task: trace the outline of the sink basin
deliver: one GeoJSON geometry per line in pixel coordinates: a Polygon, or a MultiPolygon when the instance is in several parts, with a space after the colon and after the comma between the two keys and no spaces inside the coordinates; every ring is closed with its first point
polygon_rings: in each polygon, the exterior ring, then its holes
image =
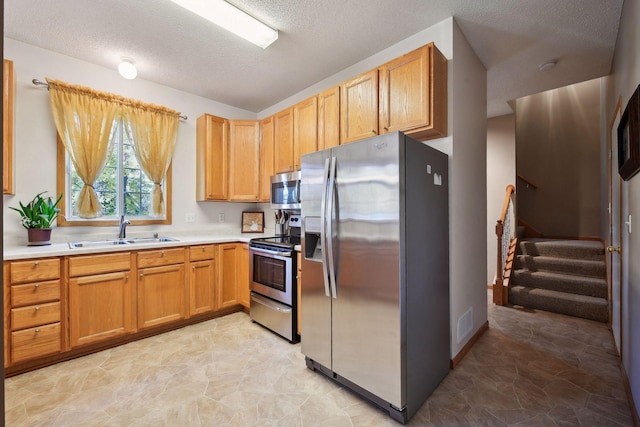
{"type": "Polygon", "coordinates": [[[117,239],[109,240],[93,240],[83,241],[69,242],[69,246],[71,249],[78,248],[89,248],[110,246],[119,245],[126,245],[132,243],[127,240],[117,239]]]}
{"type": "Polygon", "coordinates": [[[173,238],[169,237],[165,237],[161,236],[162,237],[140,237],[127,239],[126,241],[132,244],[141,243],[146,243],[167,242],[171,242],[178,241],[178,239],[173,238]]]}
{"type": "Polygon", "coordinates": [[[127,245],[143,243],[150,243],[173,242],[179,240],[174,238],[160,236],[162,237],[141,237],[125,239],[115,239],[93,240],[70,242],[68,244],[71,249],[78,248],[93,248],[108,247],[116,245],[127,245]]]}

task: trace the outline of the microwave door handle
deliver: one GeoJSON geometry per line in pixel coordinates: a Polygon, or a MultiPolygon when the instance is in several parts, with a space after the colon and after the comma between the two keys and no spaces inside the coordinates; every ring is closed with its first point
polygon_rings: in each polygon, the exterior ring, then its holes
{"type": "Polygon", "coordinates": [[[332,215],[335,198],[336,176],[336,158],[335,156],[331,158],[331,162],[329,174],[329,180],[327,202],[327,216],[328,214],[327,223],[327,255],[329,267],[329,278],[333,299],[337,298],[336,272],[334,263],[333,242],[333,219],[332,215]]]}
{"type": "Polygon", "coordinates": [[[324,282],[325,294],[327,297],[331,297],[330,291],[328,263],[327,255],[326,251],[327,247],[326,242],[326,211],[327,191],[330,162],[329,158],[325,159],[321,201],[321,215],[320,222],[321,226],[320,235],[320,240],[322,248],[321,254],[322,256],[323,282],[324,282]]]}

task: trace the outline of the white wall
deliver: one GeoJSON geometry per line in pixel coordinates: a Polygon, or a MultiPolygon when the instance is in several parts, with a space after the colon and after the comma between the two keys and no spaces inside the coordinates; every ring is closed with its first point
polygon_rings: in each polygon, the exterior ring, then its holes
{"type": "MultiPolygon", "coordinates": [[[[627,374],[636,408],[640,408],[640,261],[640,226],[640,174],[624,184],[622,192],[628,203],[629,212],[632,216],[632,230],[627,235],[628,245],[622,248],[624,259],[628,260],[627,265],[628,276],[623,278],[621,285],[622,289],[622,318],[621,323],[622,339],[622,363],[627,374]]],[[[606,97],[608,101],[607,110],[607,123],[613,115],[615,104],[621,95],[624,107],[640,82],[640,1],[624,1],[612,69],[613,93],[608,93],[606,97]]],[[[606,145],[606,139],[601,142],[606,145]]],[[[611,84],[606,87],[610,90],[611,84]]]]}
{"type": "MultiPolygon", "coordinates": [[[[195,202],[195,147],[196,118],[205,112],[232,119],[256,119],[256,114],[141,79],[127,80],[120,77],[116,70],[112,70],[27,44],[4,38],[4,57],[14,61],[16,81],[15,128],[14,146],[15,150],[15,196],[4,196],[3,210],[4,230],[3,236],[5,244],[25,244],[26,233],[19,223],[19,215],[7,206],[18,206],[18,201],[27,202],[38,192],[46,191],[51,195],[56,194],[56,132],[49,104],[48,90],[32,85],[31,80],[36,78],[42,81],[47,77],[61,80],[169,107],[187,115],[189,120],[180,122],[173,164],[173,226],[154,226],[130,227],[130,233],[150,229],[171,232],[166,230],[211,229],[211,233],[224,233],[231,226],[239,230],[242,210],[263,210],[270,213],[269,206],[246,203],[195,202]],[[185,213],[195,213],[196,221],[192,223],[185,223],[185,213]],[[218,224],[218,215],[225,212],[225,224],[218,224]]],[[[89,233],[117,233],[116,228],[106,227],[98,229],[90,227],[61,227],[53,232],[54,241],[66,241],[75,235],[85,235],[89,233]]],[[[268,226],[272,216],[266,213],[265,220],[268,226]]]]}
{"type": "Polygon", "coordinates": [[[515,140],[515,114],[511,114],[488,119],[487,124],[487,285],[495,282],[497,255],[497,243],[495,231],[495,226],[501,212],[505,196],[506,187],[510,184],[515,186],[516,172],[515,167],[516,163],[515,140]]]}
{"type": "Polygon", "coordinates": [[[450,92],[450,116],[453,139],[453,154],[450,161],[450,275],[451,333],[452,357],[455,357],[478,329],[482,327],[487,320],[487,248],[486,231],[487,217],[486,164],[487,113],[486,82],[486,70],[470,46],[458,26],[454,22],[453,29],[453,59],[449,65],[452,69],[450,92]],[[462,317],[471,310],[472,323],[468,333],[460,335],[459,330],[464,330],[462,317]]]}

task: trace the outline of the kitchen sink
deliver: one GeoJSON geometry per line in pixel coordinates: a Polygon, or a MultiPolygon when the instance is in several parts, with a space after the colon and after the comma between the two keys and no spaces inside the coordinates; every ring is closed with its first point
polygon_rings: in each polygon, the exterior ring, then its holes
{"type": "Polygon", "coordinates": [[[114,239],[110,240],[91,240],[83,241],[69,242],[69,246],[71,249],[78,248],[89,248],[110,246],[119,245],[124,245],[131,244],[130,240],[118,239],[114,239]]]}
{"type": "Polygon", "coordinates": [[[108,247],[116,245],[133,245],[143,243],[152,243],[171,242],[178,241],[178,239],[167,237],[159,237],[156,236],[152,237],[139,237],[126,239],[114,239],[92,240],[69,242],[68,244],[71,249],[78,248],[93,248],[108,247]]]}
{"type": "Polygon", "coordinates": [[[177,241],[179,240],[174,238],[168,237],[164,237],[160,236],[162,237],[140,237],[136,238],[126,239],[126,241],[132,244],[139,243],[145,243],[166,242],[172,242],[177,241]]]}

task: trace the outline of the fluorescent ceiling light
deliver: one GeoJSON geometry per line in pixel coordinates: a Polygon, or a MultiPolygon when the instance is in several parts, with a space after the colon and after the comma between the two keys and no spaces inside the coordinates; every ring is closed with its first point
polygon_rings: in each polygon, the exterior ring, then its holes
{"type": "Polygon", "coordinates": [[[170,0],[176,4],[251,42],[264,49],[272,43],[278,38],[278,31],[274,30],[251,16],[222,0],[170,0]]]}

